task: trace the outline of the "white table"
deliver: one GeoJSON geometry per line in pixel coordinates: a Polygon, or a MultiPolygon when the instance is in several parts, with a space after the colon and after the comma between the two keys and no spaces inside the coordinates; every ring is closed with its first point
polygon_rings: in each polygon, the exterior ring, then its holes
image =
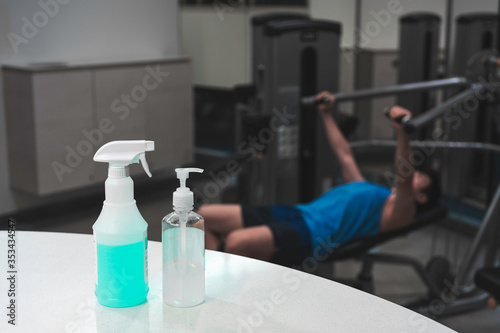
{"type": "Polygon", "coordinates": [[[91,235],[39,232],[17,232],[17,259],[18,273],[17,324],[15,328],[6,323],[7,283],[5,276],[7,269],[7,232],[0,231],[0,266],[4,272],[0,281],[0,332],[218,332],[285,332],[289,333],[298,332],[451,332],[453,331],[425,317],[385,300],[329,280],[287,268],[248,258],[210,251],[206,251],[206,301],[200,306],[182,309],[167,306],[162,302],[161,285],[161,243],[149,241],[149,284],[150,290],[147,303],[136,307],[121,309],[106,308],[97,303],[94,293],[95,274],[93,240],[91,235]]]}

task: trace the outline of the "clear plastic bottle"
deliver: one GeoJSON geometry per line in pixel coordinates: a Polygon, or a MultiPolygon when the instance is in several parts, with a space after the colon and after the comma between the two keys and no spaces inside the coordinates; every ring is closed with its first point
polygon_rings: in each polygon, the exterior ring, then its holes
{"type": "Polygon", "coordinates": [[[185,180],[190,172],[201,172],[201,169],[176,169],[178,177],[181,181],[181,185],[174,194],[174,211],[166,216],[162,221],[163,270],[163,299],[166,304],[177,307],[189,307],[197,305],[204,301],[205,291],[205,242],[204,221],[203,217],[193,211],[193,194],[185,185],[185,180]]]}

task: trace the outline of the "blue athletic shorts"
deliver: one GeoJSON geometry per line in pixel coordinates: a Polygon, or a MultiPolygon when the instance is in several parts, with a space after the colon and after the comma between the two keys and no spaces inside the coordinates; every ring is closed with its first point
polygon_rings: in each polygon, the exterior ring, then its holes
{"type": "Polygon", "coordinates": [[[303,219],[301,211],[293,206],[289,205],[259,206],[242,205],[242,218],[244,227],[248,227],[266,225],[270,228],[274,239],[274,244],[278,251],[276,252],[271,261],[277,264],[288,266],[301,264],[304,259],[310,256],[312,249],[309,230],[303,219]]]}

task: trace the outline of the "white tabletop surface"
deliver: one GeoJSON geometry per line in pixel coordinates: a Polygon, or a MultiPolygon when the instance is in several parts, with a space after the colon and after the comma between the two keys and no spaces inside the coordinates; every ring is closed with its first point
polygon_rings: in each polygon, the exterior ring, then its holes
{"type": "Polygon", "coordinates": [[[7,232],[0,231],[0,267],[3,271],[0,281],[0,332],[219,332],[315,332],[396,332],[400,333],[419,332],[454,332],[440,324],[409,310],[382,299],[332,281],[287,268],[248,258],[210,251],[206,251],[206,301],[197,307],[180,309],[163,305],[161,290],[161,243],[149,241],[149,284],[150,290],[147,303],[136,307],[121,309],[106,308],[97,303],[94,293],[95,274],[93,240],[91,235],[17,231],[17,310],[16,326],[8,325],[6,313],[7,299],[7,232]]]}

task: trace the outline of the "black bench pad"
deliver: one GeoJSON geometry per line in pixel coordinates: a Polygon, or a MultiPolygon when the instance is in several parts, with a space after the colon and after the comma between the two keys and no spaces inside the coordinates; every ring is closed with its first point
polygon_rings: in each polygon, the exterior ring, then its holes
{"type": "Polygon", "coordinates": [[[447,209],[441,205],[435,208],[420,214],[408,226],[391,231],[379,234],[371,237],[353,240],[343,244],[334,250],[332,254],[324,261],[332,261],[348,259],[364,254],[370,249],[389,240],[406,235],[411,232],[437,222],[447,216],[447,209]]]}

